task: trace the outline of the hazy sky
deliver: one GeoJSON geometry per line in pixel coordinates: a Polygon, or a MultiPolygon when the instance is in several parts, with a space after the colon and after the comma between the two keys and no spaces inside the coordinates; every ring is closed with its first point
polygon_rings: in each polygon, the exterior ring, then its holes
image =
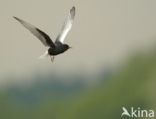
{"type": "Polygon", "coordinates": [[[38,71],[46,71],[50,70],[55,71],[73,71],[78,69],[87,70],[97,69],[102,64],[111,64],[116,62],[124,56],[130,51],[138,47],[143,47],[151,43],[155,42],[156,38],[156,0],[75,0],[75,2],[72,0],[0,0],[0,13],[1,17],[0,28],[0,74],[2,78],[5,75],[23,75],[23,71],[27,74],[38,71]],[[41,29],[51,36],[52,39],[55,40],[61,28],[63,22],[65,18],[68,14],[69,10],[74,4],[76,7],[76,17],[74,22],[73,27],[65,41],[67,43],[74,48],[71,50],[69,50],[63,54],[55,58],[55,62],[51,64],[50,59],[40,60],[37,59],[40,55],[44,53],[46,49],[40,42],[40,41],[16,21],[11,16],[16,16],[27,21],[41,29]]]}

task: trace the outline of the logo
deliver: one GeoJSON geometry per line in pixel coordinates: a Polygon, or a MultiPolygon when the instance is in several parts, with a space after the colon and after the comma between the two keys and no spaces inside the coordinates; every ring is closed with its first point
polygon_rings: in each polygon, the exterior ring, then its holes
{"type": "Polygon", "coordinates": [[[124,107],[122,107],[122,111],[123,111],[121,115],[121,117],[125,117],[123,116],[127,117],[136,118],[154,118],[155,117],[154,110],[148,110],[142,109],[139,107],[136,109],[133,107],[132,106],[130,110],[128,110],[124,107]]]}

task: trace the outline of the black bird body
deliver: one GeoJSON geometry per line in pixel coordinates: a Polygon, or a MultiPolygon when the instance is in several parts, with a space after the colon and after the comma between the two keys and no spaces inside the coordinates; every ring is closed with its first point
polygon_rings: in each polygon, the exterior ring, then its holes
{"type": "Polygon", "coordinates": [[[61,45],[56,45],[55,48],[51,47],[48,49],[48,53],[50,56],[54,56],[65,52],[66,51],[70,48],[67,44],[59,44],[61,45]]]}
{"type": "Polygon", "coordinates": [[[58,55],[65,52],[66,51],[70,48],[68,44],[65,44],[63,43],[68,33],[71,29],[75,15],[75,7],[71,7],[73,8],[71,9],[69,14],[63,26],[61,31],[56,39],[56,40],[54,43],[51,39],[47,34],[38,28],[27,22],[23,20],[16,17],[13,17],[18,21],[27,29],[35,36],[47,47],[48,47],[48,49],[45,53],[44,55],[40,56],[40,58],[47,57],[45,56],[50,56],[52,61],[54,60],[54,56],[58,55]]]}
{"type": "Polygon", "coordinates": [[[69,45],[61,43],[59,40],[60,36],[58,36],[55,42],[56,43],[53,43],[50,37],[42,31],[40,29],[36,28],[37,31],[41,34],[42,34],[42,36],[46,39],[46,43],[49,44],[50,48],[48,50],[48,54],[51,56],[53,56],[63,53],[70,48],[69,45]]]}

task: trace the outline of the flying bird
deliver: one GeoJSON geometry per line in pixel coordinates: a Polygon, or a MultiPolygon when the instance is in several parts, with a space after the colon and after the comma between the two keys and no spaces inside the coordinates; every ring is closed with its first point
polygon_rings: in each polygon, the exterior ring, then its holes
{"type": "Polygon", "coordinates": [[[31,24],[19,18],[15,17],[12,18],[14,18],[19,22],[35,36],[44,44],[44,46],[48,47],[48,51],[47,49],[46,52],[41,56],[39,57],[42,58],[49,56],[51,57],[51,61],[53,62],[54,60],[54,56],[58,55],[59,54],[63,53],[72,47],[68,46],[70,45],[64,43],[64,41],[69,31],[71,30],[75,15],[75,12],[76,10],[74,5],[70,10],[69,14],[66,19],[62,27],[61,31],[54,42],[52,40],[47,34],[38,28],[31,24]]]}

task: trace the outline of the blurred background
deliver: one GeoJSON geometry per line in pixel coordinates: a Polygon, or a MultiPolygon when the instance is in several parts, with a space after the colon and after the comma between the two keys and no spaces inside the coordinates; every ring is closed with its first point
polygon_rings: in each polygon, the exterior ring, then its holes
{"type": "Polygon", "coordinates": [[[156,96],[155,92],[156,78],[156,12],[156,0],[145,0],[92,0],[94,1],[86,0],[56,0],[11,0],[0,0],[0,13],[1,17],[0,28],[0,99],[0,119],[86,119],[117,119],[121,118],[122,107],[129,109],[132,107],[149,110],[150,109],[156,110],[156,96]],[[76,16],[73,27],[65,41],[65,42],[74,48],[61,55],[56,57],[54,63],[51,63],[50,59],[40,60],[36,59],[46,50],[42,44],[28,31],[11,17],[16,16],[27,21],[41,29],[51,36],[54,41],[61,28],[62,24],[70,9],[73,5],[76,6],[76,16]]]}

